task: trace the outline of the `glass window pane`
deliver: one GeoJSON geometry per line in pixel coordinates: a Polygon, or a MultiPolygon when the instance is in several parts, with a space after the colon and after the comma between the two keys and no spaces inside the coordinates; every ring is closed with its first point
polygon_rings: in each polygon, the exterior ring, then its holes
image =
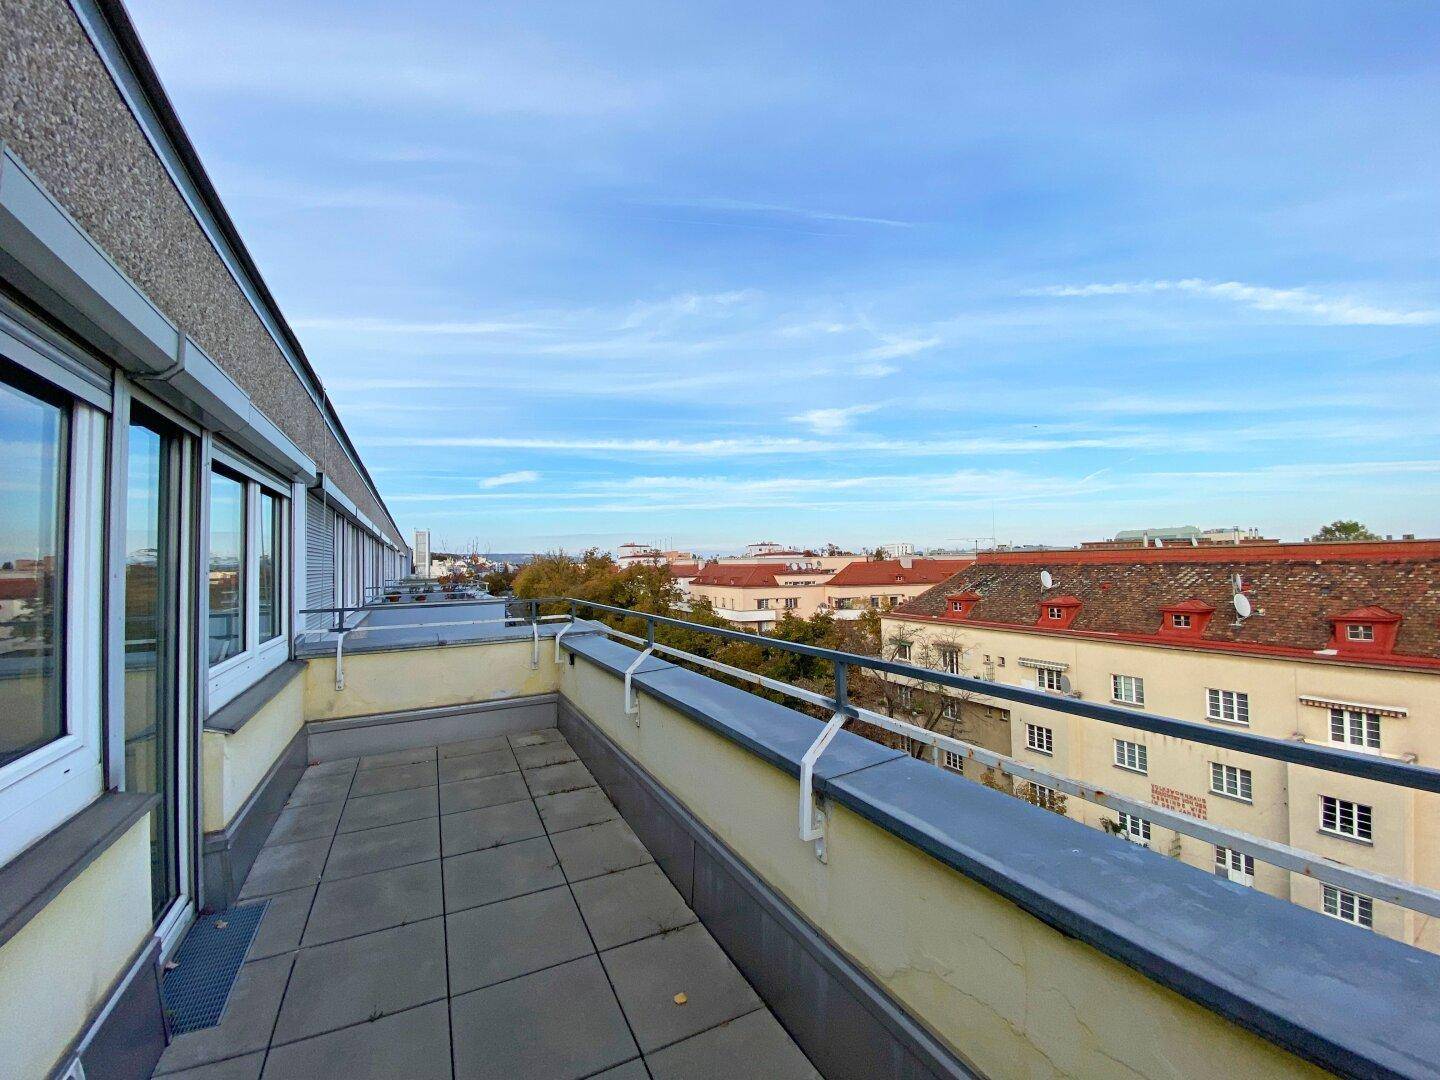
{"type": "Polygon", "coordinates": [[[0,766],[25,755],[65,734],[63,707],[63,618],[62,605],[66,410],[0,382],[0,450],[5,466],[0,472],[0,766]]]}
{"type": "Polygon", "coordinates": [[[262,491],[259,500],[260,532],[258,567],[259,607],[258,624],[260,642],[270,641],[281,633],[281,617],[282,605],[280,584],[282,579],[279,570],[282,518],[280,500],[268,492],[262,491]]]}
{"type": "Polygon", "coordinates": [[[174,634],[176,557],[174,552],[173,443],[138,414],[129,431],[125,529],[125,670],[124,674],[126,789],[162,795],[157,811],[150,815],[153,913],[158,919],[178,892],[178,867],[175,857],[176,817],[176,762],[174,634]]]}
{"type": "Polygon", "coordinates": [[[241,653],[244,648],[244,605],[245,525],[244,486],[239,480],[217,470],[212,472],[210,484],[209,566],[209,661],[212,666],[241,653]]]}

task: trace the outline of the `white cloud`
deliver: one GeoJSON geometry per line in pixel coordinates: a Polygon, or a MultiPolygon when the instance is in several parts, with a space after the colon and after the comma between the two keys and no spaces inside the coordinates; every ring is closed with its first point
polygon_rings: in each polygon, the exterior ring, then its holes
{"type": "Polygon", "coordinates": [[[884,344],[868,350],[863,354],[866,359],[875,360],[894,359],[914,355],[935,347],[941,343],[941,339],[937,337],[916,338],[912,337],[902,337],[900,338],[886,339],[884,344]]]}
{"type": "Polygon", "coordinates": [[[1232,281],[1220,282],[1190,279],[1051,286],[1030,291],[1030,295],[1081,297],[1143,295],[1178,293],[1232,302],[1253,310],[1297,316],[1335,325],[1425,325],[1440,322],[1440,310],[1430,309],[1407,310],[1375,306],[1344,297],[1328,298],[1304,288],[1281,289],[1232,281]]]}
{"type": "Polygon", "coordinates": [[[491,489],[510,485],[532,483],[540,479],[540,474],[532,470],[520,470],[496,475],[484,478],[478,481],[478,486],[483,489],[491,489]]]}
{"type": "Polygon", "coordinates": [[[299,329],[378,334],[428,335],[447,336],[486,336],[537,330],[540,326],[530,323],[484,320],[397,320],[369,317],[312,317],[292,319],[292,325],[299,329]]]}
{"type": "Polygon", "coordinates": [[[842,408],[814,409],[789,417],[791,421],[810,427],[815,433],[825,435],[835,434],[845,429],[854,417],[874,412],[880,407],[874,404],[863,404],[842,408]]]}

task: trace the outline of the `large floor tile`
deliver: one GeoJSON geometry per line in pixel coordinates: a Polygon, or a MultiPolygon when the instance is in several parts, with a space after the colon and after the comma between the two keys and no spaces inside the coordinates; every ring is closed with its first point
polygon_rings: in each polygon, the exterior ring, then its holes
{"type": "Polygon", "coordinates": [[[348,795],[352,782],[352,777],[349,772],[339,772],[306,777],[297,782],[290,795],[286,805],[292,807],[343,800],[348,795]]]}
{"type": "Polygon", "coordinates": [[[345,833],[410,821],[438,815],[438,798],[434,789],[428,786],[348,799],[340,818],[338,832],[345,833]]]}
{"type": "Polygon", "coordinates": [[[524,774],[532,797],[537,797],[596,786],[593,777],[579,761],[573,761],[530,770],[524,774]]]}
{"type": "Polygon", "coordinates": [[[440,915],[443,911],[440,862],[431,861],[365,875],[322,883],[316,893],[314,906],[304,932],[303,944],[309,946],[363,934],[440,915]]]}
{"type": "Polygon", "coordinates": [[[519,771],[520,766],[509,749],[444,759],[439,762],[439,779],[442,784],[519,771]]]}
{"type": "Polygon", "coordinates": [[[444,884],[446,911],[452,912],[562,885],[565,879],[549,842],[545,836],[498,847],[475,851],[446,859],[444,863],[444,884]]]}
{"type": "Polygon", "coordinates": [[[521,768],[527,770],[579,760],[577,756],[567,743],[560,741],[531,746],[515,748],[514,755],[521,768]]]}
{"type": "Polygon", "coordinates": [[[650,1080],[650,1075],[645,1066],[642,1059],[637,1058],[631,1061],[594,1075],[590,1080],[650,1080]]]}
{"type": "Polygon", "coordinates": [[[608,821],[619,817],[619,813],[600,788],[592,787],[536,798],[535,803],[548,832],[553,833],[608,821]]]}
{"type": "Polygon", "coordinates": [[[351,797],[358,797],[405,789],[432,786],[437,783],[437,773],[435,761],[431,760],[417,763],[390,766],[357,771],[350,792],[351,797]]]}
{"type": "Polygon", "coordinates": [[[247,954],[247,959],[254,960],[298,949],[316,891],[314,885],[268,897],[268,905],[247,954]]]}
{"type": "Polygon", "coordinates": [[[456,1080],[514,1080],[534,1077],[549,1080],[577,1080],[636,1057],[637,1049],[596,957],[591,956],[454,998],[451,1002],[456,1080]]]}
{"type": "Polygon", "coordinates": [[[274,1034],[275,1044],[290,1042],[378,1018],[446,997],[445,927],[440,917],[304,950],[297,955],[274,1034]]]}
{"type": "Polygon", "coordinates": [[[558,833],[550,837],[568,879],[572,882],[648,863],[653,861],[648,851],[625,822],[619,818],[603,823],[558,833]]]}
{"type": "Polygon", "coordinates": [[[327,839],[333,835],[345,804],[342,800],[284,808],[279,814],[266,842],[270,845],[316,839],[327,839]]]}
{"type": "Polygon", "coordinates": [[[440,820],[443,856],[449,856],[511,843],[544,835],[545,830],[535,806],[527,800],[502,804],[443,816],[440,820]]]}
{"type": "Polygon", "coordinates": [[[443,744],[438,747],[439,759],[444,759],[467,756],[474,754],[508,749],[510,744],[506,736],[500,735],[443,744]]]}
{"type": "Polygon", "coordinates": [[[664,934],[640,940],[601,954],[604,965],[642,1049],[647,1053],[758,1009],[761,1000],[701,925],[696,924],[664,934]],[[677,1006],[673,997],[682,992],[688,997],[685,1005],[677,1006]]]}
{"type": "Polygon", "coordinates": [[[224,1017],[219,1025],[177,1036],[165,1051],[156,1067],[156,1076],[266,1049],[290,971],[293,955],[287,954],[243,964],[236,981],[224,1017]]]}
{"type": "Polygon", "coordinates": [[[302,775],[302,779],[318,776],[339,774],[352,775],[356,770],[358,763],[358,759],[354,757],[314,763],[307,766],[302,775]]]}
{"type": "Polygon", "coordinates": [[[323,875],[324,881],[370,873],[403,865],[439,858],[439,818],[427,818],[356,832],[339,834],[333,842],[323,875]]]}
{"type": "Polygon", "coordinates": [[[259,1080],[265,1057],[264,1052],[256,1052],[165,1075],[171,1080],[259,1080]]]}
{"type": "Polygon", "coordinates": [[[451,993],[459,994],[594,953],[594,948],[568,889],[564,886],[446,915],[451,993]]]}
{"type": "Polygon", "coordinates": [[[358,769],[362,770],[405,765],[434,761],[437,755],[435,747],[422,747],[411,749],[403,749],[360,757],[358,769]]]}
{"type": "Polygon", "coordinates": [[[514,772],[444,784],[440,786],[440,812],[444,815],[487,806],[529,799],[529,792],[520,773],[514,772]]]}
{"type": "Polygon", "coordinates": [[[598,948],[604,950],[693,923],[697,918],[657,865],[650,863],[622,871],[575,882],[572,886],[576,900],[598,948]]]}
{"type": "Polygon", "coordinates": [[[262,849],[253,864],[240,893],[241,899],[273,894],[314,885],[320,878],[331,843],[330,839],[319,839],[289,844],[273,845],[262,849]]]}
{"type": "Polygon", "coordinates": [[[820,1075],[768,1010],[761,1009],[653,1053],[647,1059],[654,1080],[731,1080],[736,1076],[763,1077],[767,1080],[820,1080],[820,1075]]]}
{"type": "Polygon", "coordinates": [[[345,1080],[449,1080],[452,1076],[447,1002],[441,1001],[313,1038],[272,1049],[266,1062],[263,1080],[319,1080],[324,1077],[345,1080]]]}
{"type": "Polygon", "coordinates": [[[513,734],[508,737],[510,745],[515,748],[542,745],[555,742],[564,743],[564,738],[557,728],[547,728],[523,733],[513,734]]]}

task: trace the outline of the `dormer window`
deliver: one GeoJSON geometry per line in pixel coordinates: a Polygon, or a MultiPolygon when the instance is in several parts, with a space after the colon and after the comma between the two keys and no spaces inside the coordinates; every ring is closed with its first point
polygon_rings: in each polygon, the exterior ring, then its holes
{"type": "Polygon", "coordinates": [[[1064,595],[1040,601],[1036,625],[1044,628],[1065,629],[1072,624],[1082,605],[1078,598],[1070,595],[1064,595]]]}
{"type": "Polygon", "coordinates": [[[1163,637],[1183,639],[1201,638],[1216,608],[1205,601],[1194,597],[1181,602],[1162,606],[1159,628],[1159,635],[1163,637]]]}
{"type": "Polygon", "coordinates": [[[1403,616],[1382,607],[1371,605],[1330,617],[1333,629],[1329,647],[1341,655],[1362,656],[1393,653],[1403,616]]]}
{"type": "Polygon", "coordinates": [[[981,595],[971,590],[967,590],[962,592],[948,595],[946,599],[946,616],[950,618],[967,618],[981,595]]]}

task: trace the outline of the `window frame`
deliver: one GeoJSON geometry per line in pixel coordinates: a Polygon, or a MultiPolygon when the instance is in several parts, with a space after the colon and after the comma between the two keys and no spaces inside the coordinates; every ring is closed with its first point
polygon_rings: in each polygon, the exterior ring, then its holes
{"type": "Polygon", "coordinates": [[[1144,677],[1116,673],[1112,673],[1112,701],[1122,704],[1137,706],[1143,706],[1145,702],[1144,677]],[[1134,696],[1122,696],[1122,691],[1128,688],[1134,696]]]}
{"type": "Polygon", "coordinates": [[[1210,721],[1250,727],[1250,718],[1248,692],[1228,690],[1222,688],[1206,687],[1206,719],[1210,721]],[[1230,699],[1231,710],[1234,716],[1224,716],[1227,695],[1230,699]]]}
{"type": "Polygon", "coordinates": [[[1114,766],[1137,774],[1148,775],[1148,751],[1145,744],[1129,740],[1116,738],[1114,742],[1114,766]]]}
{"type": "Polygon", "coordinates": [[[1117,811],[1118,817],[1118,830],[1122,838],[1130,842],[1148,846],[1152,838],[1152,826],[1150,820],[1122,811],[1117,811]]]}
{"type": "Polygon", "coordinates": [[[1364,804],[1330,795],[1320,794],[1319,798],[1319,831],[1323,834],[1358,843],[1373,845],[1374,810],[1372,805],[1364,804]],[[1326,825],[1327,801],[1334,805],[1333,825],[1326,825]],[[1352,827],[1348,831],[1343,827],[1347,816],[1352,827]],[[1349,807],[1348,815],[1345,808],[1349,807]]]}
{"type": "Polygon", "coordinates": [[[1053,693],[1063,693],[1061,686],[1062,671],[1054,668],[1036,668],[1036,683],[1037,689],[1053,693]]]}
{"type": "Polygon", "coordinates": [[[1348,623],[1346,633],[1347,641],[1361,643],[1373,643],[1375,639],[1374,623],[1348,623]]]}
{"type": "Polygon", "coordinates": [[[64,491],[60,528],[61,576],[55,585],[62,600],[59,652],[62,735],[0,767],[0,866],[92,802],[103,791],[104,697],[105,605],[69,602],[78,595],[104,596],[108,528],[107,483],[111,409],[98,407],[93,396],[77,394],[68,380],[54,377],[49,360],[11,333],[11,320],[0,316],[0,378],[19,391],[60,409],[65,417],[61,450],[64,491]]]}
{"type": "Polygon", "coordinates": [[[1048,756],[1053,756],[1054,736],[1053,728],[1035,723],[1026,722],[1026,749],[1048,756]]]}
{"type": "Polygon", "coordinates": [[[1253,770],[1217,761],[1210,761],[1210,782],[1209,793],[1253,805],[1253,770]],[[1231,791],[1232,776],[1235,782],[1231,791]]]}
{"type": "Polygon", "coordinates": [[[1252,855],[1217,844],[1214,848],[1214,865],[1216,875],[1246,887],[1254,887],[1255,875],[1255,861],[1252,855]],[[1235,865],[1237,858],[1240,866],[1235,865]]]}
{"type": "Polygon", "coordinates": [[[207,668],[208,711],[213,713],[289,658],[294,584],[291,573],[293,562],[293,512],[291,485],[233,449],[214,442],[203,466],[206,528],[202,538],[205,549],[200,557],[200,565],[209,568],[209,485],[211,473],[217,470],[241,480],[245,513],[245,563],[242,573],[244,636],[241,652],[207,668]],[[265,641],[259,639],[260,584],[259,579],[260,531],[264,526],[260,509],[262,488],[275,499],[279,517],[276,533],[275,576],[278,592],[276,607],[277,634],[265,641]]]}
{"type": "Polygon", "coordinates": [[[1175,629],[1190,629],[1192,626],[1192,618],[1190,613],[1186,612],[1172,612],[1170,616],[1171,622],[1171,627],[1175,629]]]}
{"type": "Polygon", "coordinates": [[[958,677],[961,673],[962,651],[958,648],[948,647],[942,647],[940,650],[941,670],[958,677]]]}
{"type": "Polygon", "coordinates": [[[1378,712],[1333,705],[1330,709],[1330,743],[1360,752],[1378,753],[1381,749],[1381,717],[1378,712]],[[1336,738],[1337,720],[1342,738],[1336,738]],[[1359,736],[1358,740],[1352,737],[1357,732],[1359,736]],[[1374,742],[1370,741],[1372,730],[1374,742]]]}
{"type": "Polygon", "coordinates": [[[1366,929],[1374,930],[1374,899],[1328,883],[1322,883],[1321,912],[1328,917],[1366,929]],[[1350,901],[1353,917],[1347,916],[1344,912],[1346,899],[1350,901]]]}

